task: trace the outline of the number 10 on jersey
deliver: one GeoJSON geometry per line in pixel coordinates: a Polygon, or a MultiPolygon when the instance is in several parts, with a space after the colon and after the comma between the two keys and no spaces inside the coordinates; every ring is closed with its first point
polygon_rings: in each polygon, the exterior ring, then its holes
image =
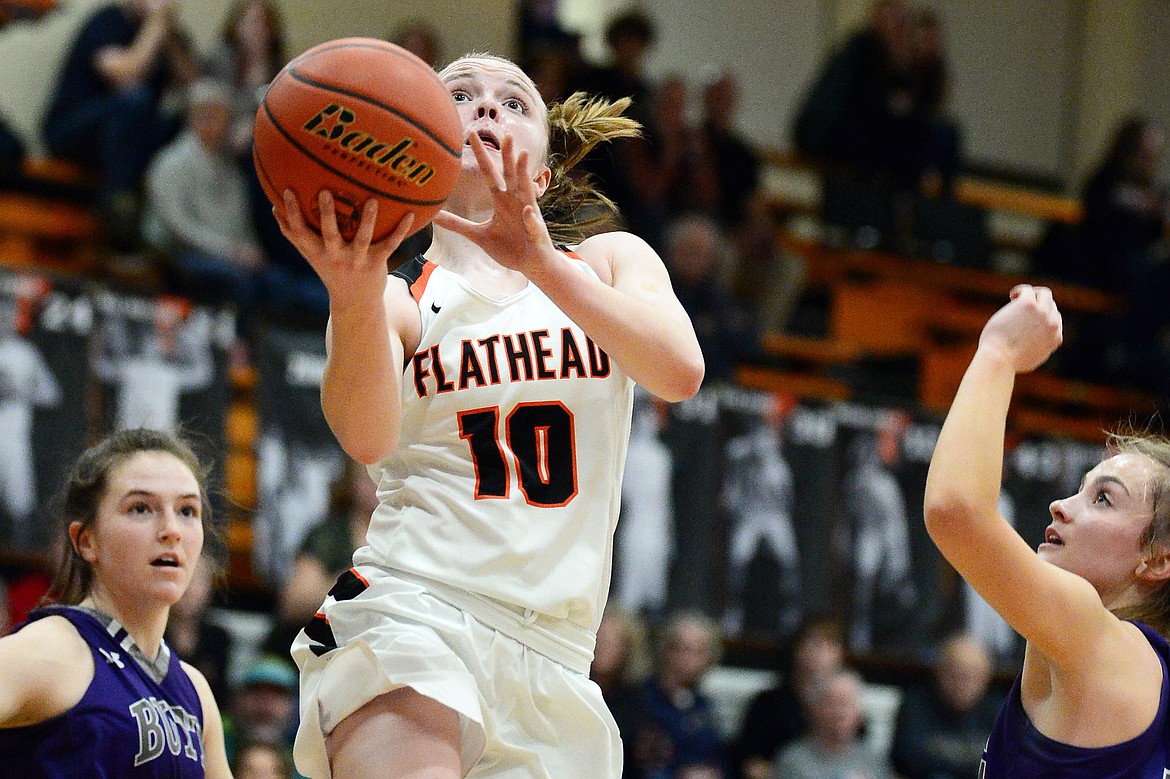
{"type": "Polygon", "coordinates": [[[561,402],[518,403],[502,420],[499,407],[489,407],[460,412],[458,418],[460,437],[468,442],[476,476],[475,499],[508,498],[512,480],[509,458],[514,466],[517,485],[528,504],[539,507],[557,507],[566,505],[576,496],[578,489],[573,415],[561,402]]]}

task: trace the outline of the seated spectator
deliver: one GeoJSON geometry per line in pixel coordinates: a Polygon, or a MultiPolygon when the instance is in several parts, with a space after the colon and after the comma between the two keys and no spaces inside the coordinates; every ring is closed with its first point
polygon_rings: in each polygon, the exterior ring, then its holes
{"type": "Polygon", "coordinates": [[[701,690],[701,682],[707,671],[717,663],[721,654],[721,639],[719,629],[713,620],[697,612],[680,612],[668,619],[661,631],[654,675],[644,683],[646,718],[626,746],[633,750],[642,776],[675,776],[686,770],[723,779],[728,778],[726,749],[716,722],[712,702],[701,690]]]}
{"type": "Polygon", "coordinates": [[[718,71],[709,75],[703,87],[702,98],[703,113],[697,139],[697,149],[693,156],[695,169],[689,186],[691,201],[690,208],[716,217],[724,230],[733,233],[752,213],[749,205],[759,186],[761,162],[754,146],[742,136],[736,125],[740,102],[738,82],[731,71],[718,71]]]}
{"type": "Polygon", "coordinates": [[[843,666],[845,652],[843,630],[836,620],[823,616],[814,616],[805,620],[795,631],[784,652],[780,666],[781,677],[777,685],[759,693],[750,701],[733,749],[733,757],[736,768],[744,779],[767,779],[771,768],[771,762],[779,750],[807,733],[809,728],[807,709],[813,683],[820,677],[843,666]]]}
{"type": "Polygon", "coordinates": [[[245,742],[238,747],[230,764],[234,779],[289,779],[294,776],[292,767],[287,754],[279,744],[261,740],[245,742]]]}
{"type": "Polygon", "coordinates": [[[221,567],[209,552],[205,551],[182,598],[171,607],[164,638],[173,651],[184,661],[193,666],[204,675],[217,701],[226,702],[228,696],[227,669],[232,650],[231,636],[225,628],[208,620],[207,613],[213,592],[214,581],[221,567]]]}
{"type": "MultiPolygon", "coordinates": [[[[650,670],[650,664],[645,645],[646,639],[644,625],[640,619],[611,601],[606,607],[597,631],[594,655],[590,670],[590,677],[599,687],[623,738],[631,738],[645,718],[646,712],[642,689],[650,670]]],[[[632,743],[627,743],[624,752],[624,764],[623,779],[636,779],[641,776],[632,743]]]]}
{"type": "Polygon", "coordinates": [[[1003,697],[989,691],[992,669],[990,653],[980,641],[966,634],[956,634],[945,641],[933,671],[932,683],[909,690],[904,696],[897,716],[891,757],[895,769],[906,779],[965,779],[977,775],[985,744],[992,729],[1003,697]]]}
{"type": "Polygon", "coordinates": [[[143,235],[150,246],[166,253],[176,273],[180,294],[205,302],[230,302],[244,311],[255,301],[257,282],[266,262],[249,216],[248,186],[228,146],[232,99],[230,88],[221,82],[206,79],[196,82],[189,91],[189,129],[160,151],[146,174],[146,202],[143,220],[143,235]]]}
{"type": "Polygon", "coordinates": [[[810,687],[808,695],[809,733],[779,751],[776,757],[771,776],[775,779],[838,779],[843,776],[852,779],[893,779],[894,775],[885,756],[874,753],[860,738],[863,716],[861,705],[862,679],[855,671],[842,667],[817,677],[810,687]]]}
{"type": "Polygon", "coordinates": [[[234,762],[239,748],[246,743],[261,741],[278,745],[290,756],[298,718],[297,702],[298,688],[298,673],[290,661],[271,655],[261,655],[248,666],[238,685],[231,693],[223,714],[225,745],[229,762],[234,762]]]}
{"type": "Polygon", "coordinates": [[[275,0],[236,0],[228,10],[218,38],[204,64],[204,69],[209,76],[229,85],[233,93],[232,115],[229,147],[248,171],[252,170],[252,134],[256,113],[269,83],[287,62],[283,18],[275,0]]]}
{"type": "Polygon", "coordinates": [[[1082,229],[1086,260],[1099,287],[1125,296],[1127,306],[1113,359],[1117,381],[1152,389],[1164,389],[1170,381],[1165,367],[1168,357],[1164,342],[1170,331],[1170,311],[1165,302],[1170,293],[1170,244],[1167,240],[1167,230],[1170,225],[1170,197],[1164,184],[1157,179],[1167,142],[1167,131],[1160,123],[1143,117],[1131,117],[1118,125],[1107,152],[1088,180],[1083,196],[1084,210],[1082,229]]]}
{"type": "Polygon", "coordinates": [[[441,34],[435,26],[423,19],[409,19],[396,26],[389,36],[389,41],[401,47],[414,54],[434,68],[440,67],[443,56],[441,40],[441,34]]]}
{"type": "Polygon", "coordinates": [[[287,654],[297,633],[309,623],[341,573],[351,567],[353,551],[365,544],[366,534],[374,510],[378,504],[376,486],[364,467],[353,461],[347,461],[344,475],[334,487],[329,515],[322,523],[310,530],[294,558],[291,570],[278,597],[276,623],[264,644],[265,650],[282,656],[287,654]]]}
{"type": "Polygon", "coordinates": [[[730,248],[716,221],[709,217],[691,214],[681,217],[668,227],[663,258],[678,298],[690,316],[706,360],[705,383],[732,380],[737,365],[759,355],[759,341],[753,314],[735,298],[725,280],[726,268],[731,258],[730,248]]]}
{"type": "Polygon", "coordinates": [[[178,17],[178,4],[173,0],[121,0],[100,6],[79,31],[68,54],[42,128],[49,153],[93,170],[99,177],[98,200],[109,236],[125,248],[137,248],[142,175],[156,152],[181,130],[181,118],[167,110],[163,96],[174,87],[183,87],[196,79],[198,69],[178,17]]]}
{"type": "Polygon", "coordinates": [[[944,31],[938,15],[932,9],[920,8],[912,11],[909,31],[914,94],[913,101],[915,120],[912,124],[913,131],[921,133],[919,158],[917,162],[911,159],[911,165],[916,169],[909,172],[908,177],[917,176],[924,193],[935,196],[950,196],[961,165],[961,133],[957,122],[946,114],[946,101],[948,96],[950,72],[946,54],[944,31]]]}
{"type": "Polygon", "coordinates": [[[653,20],[645,13],[637,9],[624,12],[608,21],[605,32],[605,39],[610,56],[609,62],[604,66],[587,69],[582,75],[583,82],[577,87],[592,94],[614,99],[629,97],[633,100],[628,114],[646,125],[653,88],[646,71],[646,58],[655,41],[656,31],[653,20]]]}

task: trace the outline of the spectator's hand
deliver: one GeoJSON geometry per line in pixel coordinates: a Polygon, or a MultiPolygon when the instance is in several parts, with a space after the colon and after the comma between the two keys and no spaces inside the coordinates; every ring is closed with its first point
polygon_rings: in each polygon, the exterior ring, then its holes
{"type": "Polygon", "coordinates": [[[979,349],[992,349],[1004,355],[1018,373],[1029,372],[1042,365],[1062,342],[1062,320],[1049,288],[1022,284],[1012,289],[1010,302],[994,314],[984,327],[979,340],[979,349]]]}

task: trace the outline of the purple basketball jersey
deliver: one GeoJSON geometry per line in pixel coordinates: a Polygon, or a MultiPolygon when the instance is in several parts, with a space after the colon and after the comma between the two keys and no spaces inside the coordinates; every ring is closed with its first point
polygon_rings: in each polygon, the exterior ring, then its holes
{"type": "Polygon", "coordinates": [[[1162,668],[1160,703],[1154,722],[1141,735],[1120,744],[1098,748],[1084,748],[1067,745],[1044,736],[1032,724],[1022,706],[1019,677],[1015,682],[997,718],[979,769],[979,779],[1169,779],[1170,775],[1170,720],[1167,713],[1170,687],[1167,671],[1170,648],[1165,638],[1147,626],[1135,622],[1158,654],[1162,668]]]}
{"type": "Polygon", "coordinates": [[[91,648],[94,664],[94,679],[77,705],[57,717],[35,725],[0,730],[0,775],[33,779],[53,777],[89,777],[105,779],[114,777],[196,779],[203,778],[202,706],[197,692],[178,659],[164,644],[155,669],[131,656],[138,651],[125,629],[115,621],[105,623],[89,611],[68,607],[50,607],[34,611],[22,626],[53,614],[67,618],[91,648]]]}

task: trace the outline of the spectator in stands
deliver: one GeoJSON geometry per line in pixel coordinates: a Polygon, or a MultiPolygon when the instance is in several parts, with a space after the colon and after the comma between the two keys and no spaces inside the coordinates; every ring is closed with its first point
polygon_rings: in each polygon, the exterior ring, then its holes
{"type": "Polygon", "coordinates": [[[202,672],[217,700],[226,702],[228,698],[227,669],[232,650],[231,636],[226,629],[208,619],[207,610],[210,604],[215,580],[222,566],[209,551],[205,551],[182,598],[172,606],[164,637],[174,652],[183,660],[202,672]]]}
{"type": "Polygon", "coordinates": [[[651,662],[647,652],[645,627],[641,619],[611,601],[606,607],[598,628],[594,656],[590,669],[590,677],[599,687],[625,741],[623,779],[639,779],[642,775],[635,752],[639,749],[653,749],[653,743],[638,744],[633,735],[637,733],[646,716],[646,709],[643,688],[650,671],[651,662]]]}
{"type": "Polygon", "coordinates": [[[895,769],[906,779],[967,779],[978,774],[984,747],[1003,697],[990,692],[992,669],[991,656],[986,646],[972,636],[960,633],[952,636],[943,643],[930,683],[908,690],[904,696],[897,716],[891,757],[895,769]]]}
{"type": "Polygon", "coordinates": [[[961,164],[961,135],[959,125],[945,113],[950,74],[946,53],[944,33],[941,20],[931,8],[917,8],[912,12],[909,31],[913,80],[913,106],[914,118],[908,129],[914,133],[921,133],[921,159],[916,163],[909,161],[918,171],[911,170],[907,175],[916,177],[922,189],[928,194],[938,196],[950,196],[961,164]]]}
{"type": "Polygon", "coordinates": [[[248,169],[252,168],[252,132],[256,113],[268,85],[287,61],[283,18],[275,0],[237,0],[228,10],[217,41],[203,66],[207,75],[231,86],[233,93],[231,130],[229,134],[229,144],[232,151],[248,169]]]}
{"type": "Polygon", "coordinates": [[[250,218],[248,186],[228,146],[233,95],[227,84],[209,79],[200,79],[189,90],[188,130],[161,150],[147,171],[143,234],[149,245],[165,253],[176,273],[180,294],[207,303],[229,302],[245,312],[253,305],[266,261],[250,218]]]}
{"type": "Polygon", "coordinates": [[[664,261],[670,274],[676,294],[692,320],[707,363],[704,384],[732,380],[737,365],[759,355],[759,340],[752,312],[735,299],[725,279],[731,256],[729,245],[715,219],[696,214],[689,214],[681,217],[669,226],[665,242],[664,261]]]}
{"type": "Polygon", "coordinates": [[[786,646],[780,665],[780,679],[778,684],[757,694],[749,703],[732,752],[738,774],[745,779],[768,779],[772,761],[780,749],[806,734],[809,728],[808,707],[814,682],[819,678],[841,667],[844,661],[845,651],[842,628],[836,619],[821,615],[809,617],[799,626],[786,646]]]}
{"type": "Polygon", "coordinates": [[[225,744],[229,762],[234,762],[238,749],[244,744],[254,741],[263,741],[279,745],[287,757],[291,757],[292,744],[298,718],[297,705],[298,679],[297,673],[290,660],[272,655],[261,655],[254,660],[245,671],[238,685],[232,692],[223,717],[225,744]]]}
{"type": "Polygon", "coordinates": [[[1127,307],[1120,333],[1120,353],[1116,357],[1118,380],[1152,389],[1164,389],[1167,385],[1167,352],[1164,342],[1170,327],[1170,308],[1165,304],[1170,294],[1170,244],[1167,240],[1167,230],[1170,225],[1170,197],[1157,176],[1167,143],[1166,129],[1156,121],[1137,116],[1128,118],[1117,127],[1105,157],[1091,174],[1083,194],[1084,213],[1082,232],[1087,260],[1100,287],[1124,295],[1127,307]]]}
{"type": "Polygon", "coordinates": [[[844,776],[853,779],[892,779],[893,774],[886,757],[875,753],[860,738],[863,715],[861,700],[863,685],[860,675],[851,669],[842,667],[817,677],[810,687],[808,702],[810,729],[807,734],[781,750],[776,757],[771,776],[775,779],[837,779],[844,776]]]}
{"type": "Polygon", "coordinates": [[[632,9],[620,14],[608,21],[605,32],[605,39],[610,56],[609,62],[604,66],[591,68],[583,75],[584,83],[579,87],[590,93],[612,99],[630,97],[632,101],[629,115],[642,123],[647,124],[649,108],[652,102],[653,86],[645,68],[646,58],[656,39],[656,30],[653,20],[643,11],[632,9]]]}
{"type": "Polygon", "coordinates": [[[518,4],[518,50],[523,61],[530,62],[538,56],[578,45],[577,37],[562,26],[558,17],[559,0],[521,0],[518,4]]]}
{"type": "Polygon", "coordinates": [[[646,718],[633,737],[635,757],[642,775],[650,777],[674,777],[685,769],[707,769],[720,779],[728,777],[727,751],[716,722],[712,702],[701,690],[701,682],[708,670],[718,663],[721,653],[721,636],[715,621],[698,612],[684,611],[672,615],[661,628],[655,673],[644,685],[646,718]]]}
{"type": "Polygon", "coordinates": [[[733,233],[753,212],[749,206],[760,185],[761,162],[757,150],[739,131],[736,125],[740,96],[737,80],[730,71],[716,71],[707,77],[702,94],[703,111],[694,153],[691,157],[693,169],[689,187],[692,209],[703,211],[717,218],[724,229],[733,233]]]}
{"type": "Polygon", "coordinates": [[[396,26],[389,36],[389,41],[416,55],[425,62],[433,67],[440,66],[443,56],[441,34],[435,26],[423,19],[409,19],[396,26]]]}
{"type": "Polygon", "coordinates": [[[271,0],[239,0],[227,13],[219,40],[206,65],[208,72],[232,85],[234,93],[233,129],[230,134],[232,148],[247,183],[250,205],[247,210],[267,264],[256,287],[256,304],[258,309],[271,316],[315,326],[324,324],[328,310],[328,300],[323,285],[302,256],[280,232],[252,161],[252,129],[255,113],[267,85],[287,62],[285,26],[277,4],[271,0]]]}
{"type": "Polygon", "coordinates": [[[276,622],[264,645],[266,651],[283,655],[287,654],[297,633],[308,624],[341,573],[351,567],[353,551],[365,544],[367,530],[378,501],[376,486],[363,466],[348,459],[342,478],[338,479],[332,490],[330,511],[325,520],[309,531],[293,560],[291,571],[285,580],[278,598],[276,622]]]}
{"type": "Polygon", "coordinates": [[[290,779],[295,776],[287,755],[279,744],[261,740],[245,742],[237,748],[231,766],[233,779],[290,779]]]}
{"type": "Polygon", "coordinates": [[[798,151],[811,158],[861,171],[873,173],[883,172],[890,152],[886,147],[896,117],[908,114],[912,104],[909,75],[910,51],[908,45],[909,12],[903,0],[878,0],[873,3],[867,24],[852,36],[841,50],[833,55],[810,89],[799,109],[794,127],[794,141],[798,151]]]}
{"type": "Polygon", "coordinates": [[[178,18],[178,3],[173,0],[120,0],[100,6],[81,28],[69,51],[42,128],[48,150],[54,155],[73,161],[99,174],[98,201],[110,237],[125,248],[137,247],[141,178],[155,153],[181,130],[181,118],[168,110],[163,98],[171,88],[187,86],[198,76],[198,67],[178,18]]]}
{"type": "Polygon", "coordinates": [[[641,237],[661,252],[663,248],[664,232],[671,217],[682,209],[688,188],[687,175],[690,168],[688,160],[695,145],[696,134],[687,121],[687,85],[679,75],[667,75],[653,92],[642,138],[621,139],[613,145],[614,172],[608,183],[607,193],[618,205],[628,229],[641,237]]]}

